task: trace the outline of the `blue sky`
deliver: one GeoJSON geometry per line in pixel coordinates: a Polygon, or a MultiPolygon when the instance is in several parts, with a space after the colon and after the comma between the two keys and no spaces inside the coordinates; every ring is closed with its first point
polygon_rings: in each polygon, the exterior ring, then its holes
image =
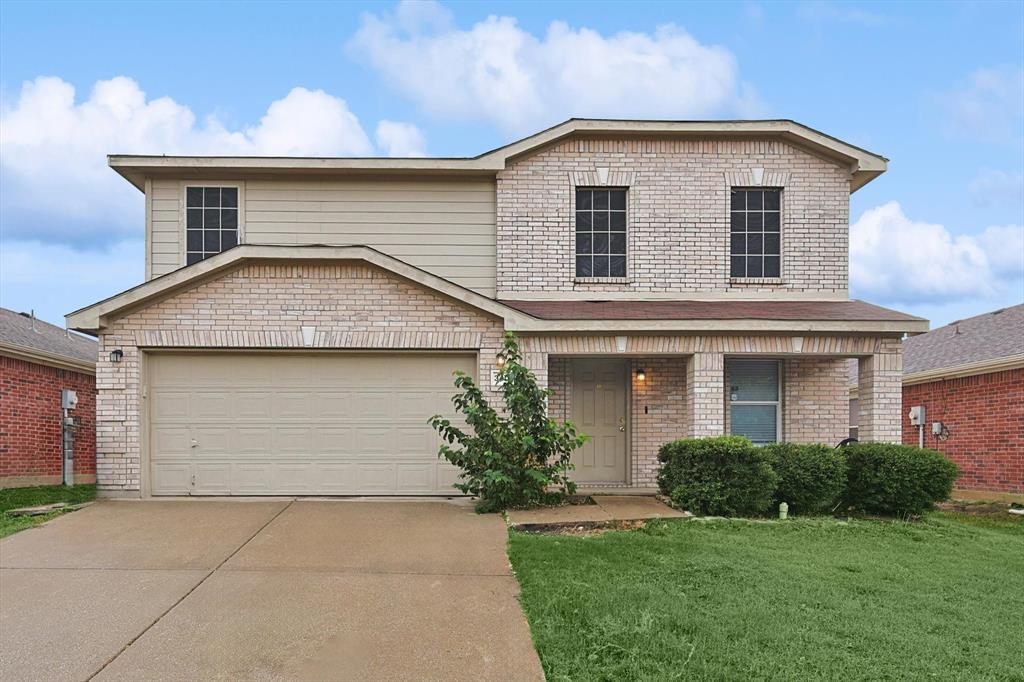
{"type": "Polygon", "coordinates": [[[572,116],[679,118],[792,118],[890,158],[890,170],[851,198],[851,277],[854,296],[928,317],[936,325],[1024,300],[1024,11],[1021,3],[451,3],[255,3],[251,4],[34,2],[0,2],[0,306],[36,312],[57,324],[65,313],[142,281],[143,197],[103,165],[105,153],[237,153],[474,155],[572,116]]]}

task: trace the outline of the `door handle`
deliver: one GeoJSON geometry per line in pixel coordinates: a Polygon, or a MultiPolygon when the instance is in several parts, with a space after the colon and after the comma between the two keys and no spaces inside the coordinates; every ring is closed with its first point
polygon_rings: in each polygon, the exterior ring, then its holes
{"type": "Polygon", "coordinates": [[[198,444],[197,440],[195,439],[191,439],[190,447],[192,448],[196,448],[198,444]]]}
{"type": "Polygon", "coordinates": [[[624,418],[620,418],[619,423],[618,430],[621,432],[625,432],[626,428],[625,426],[625,422],[624,418]]]}

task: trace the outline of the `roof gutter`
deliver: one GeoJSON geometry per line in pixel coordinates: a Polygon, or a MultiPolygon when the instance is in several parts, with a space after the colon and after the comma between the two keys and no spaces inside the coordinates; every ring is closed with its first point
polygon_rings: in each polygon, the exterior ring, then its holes
{"type": "Polygon", "coordinates": [[[94,375],[96,374],[95,362],[91,363],[87,361],[37,349],[28,348],[0,342],[0,355],[28,362],[94,375]]]}

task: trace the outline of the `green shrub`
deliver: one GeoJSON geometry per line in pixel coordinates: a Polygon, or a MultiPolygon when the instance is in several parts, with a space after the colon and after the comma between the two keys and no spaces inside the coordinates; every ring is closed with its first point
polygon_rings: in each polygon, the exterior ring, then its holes
{"type": "Polygon", "coordinates": [[[762,447],[762,451],[780,480],[773,501],[773,507],[785,501],[793,514],[813,514],[830,512],[840,503],[847,483],[846,464],[842,452],[826,445],[810,444],[779,443],[762,447]]]}
{"type": "Polygon", "coordinates": [[[847,466],[847,485],[844,501],[849,506],[866,513],[890,515],[919,514],[929,509],[937,502],[948,498],[959,472],[957,466],[937,451],[902,445],[878,443],[856,443],[843,448],[847,466]]]}
{"type": "Polygon", "coordinates": [[[668,495],[676,506],[697,514],[725,516],[761,516],[770,509],[778,478],[769,465],[762,451],[745,438],[729,436],[712,438],[680,440],[666,444],[660,449],[658,457],[663,464],[658,476],[658,482],[662,493],[668,495]]]}
{"type": "Polygon", "coordinates": [[[521,354],[513,334],[506,333],[502,350],[507,363],[497,371],[506,408],[500,413],[491,407],[471,377],[463,372],[456,372],[455,386],[463,391],[452,398],[455,408],[464,415],[472,433],[467,433],[438,414],[428,420],[442,438],[439,455],[461,469],[460,477],[465,482],[453,484],[459,491],[478,497],[477,511],[491,512],[557,502],[575,492],[575,485],[568,477],[571,453],[583,444],[585,439],[571,422],[560,424],[548,418],[546,400],[552,390],[539,388],[535,376],[521,363],[521,354]]]}

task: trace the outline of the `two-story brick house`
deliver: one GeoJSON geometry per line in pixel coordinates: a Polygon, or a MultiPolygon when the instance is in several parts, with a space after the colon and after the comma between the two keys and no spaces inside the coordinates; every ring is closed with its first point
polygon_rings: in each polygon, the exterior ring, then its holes
{"type": "Polygon", "coordinates": [[[452,370],[465,369],[491,391],[502,333],[514,330],[537,377],[554,389],[552,415],[573,419],[592,439],[575,457],[577,481],[606,486],[653,487],[658,446],[677,437],[740,433],[760,442],[780,440],[838,443],[847,431],[846,358],[860,359],[861,439],[900,441],[900,338],[927,329],[926,321],[848,298],[848,196],[886,170],[886,159],[790,121],[690,122],[573,120],[478,157],[453,159],[166,157],[111,156],[109,165],[146,194],[146,283],[67,316],[69,326],[99,335],[97,478],[109,495],[252,494],[447,494],[457,473],[436,456],[437,440],[425,422],[435,412],[451,412],[452,370]]]}

